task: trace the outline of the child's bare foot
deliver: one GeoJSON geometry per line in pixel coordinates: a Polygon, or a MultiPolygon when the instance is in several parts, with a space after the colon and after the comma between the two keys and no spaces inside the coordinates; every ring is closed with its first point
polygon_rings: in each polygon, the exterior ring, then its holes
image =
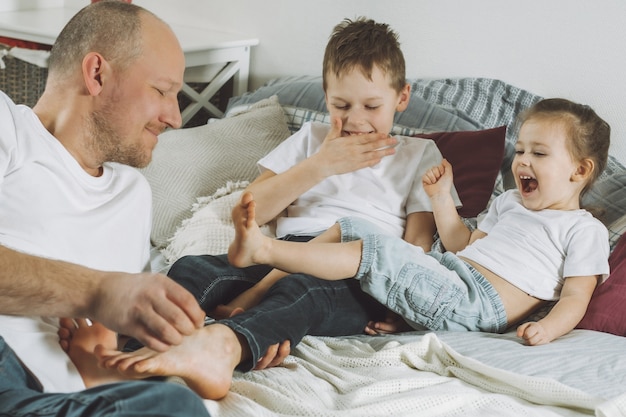
{"type": "Polygon", "coordinates": [[[227,394],[231,384],[233,370],[249,352],[241,346],[248,346],[241,341],[238,335],[229,328],[221,324],[211,324],[186,337],[180,345],[174,346],[164,352],[157,352],[145,347],[134,352],[125,353],[114,349],[96,348],[96,354],[100,359],[100,364],[109,369],[114,369],[128,378],[139,379],[155,376],[177,376],[183,379],[191,389],[204,398],[217,400],[223,398],[227,394]]]}
{"type": "Polygon", "coordinates": [[[229,304],[225,305],[219,305],[214,309],[208,313],[208,316],[216,320],[219,320],[227,318],[232,317],[245,311],[242,307],[234,307],[229,304]]]}
{"type": "Polygon", "coordinates": [[[98,365],[98,359],[93,352],[98,345],[112,349],[115,349],[117,345],[117,337],[116,333],[106,328],[99,323],[95,322],[90,324],[86,319],[78,319],[74,320],[65,318],[60,320],[60,327],[59,331],[60,343],[78,370],[87,388],[107,383],[116,382],[127,379],[116,370],[112,369],[104,369],[98,365]]]}
{"type": "Polygon", "coordinates": [[[233,209],[232,214],[235,230],[235,237],[228,250],[228,260],[233,266],[244,267],[256,264],[263,263],[263,252],[267,249],[266,244],[271,244],[272,239],[264,236],[255,220],[255,203],[251,192],[244,192],[238,205],[233,209]]]}

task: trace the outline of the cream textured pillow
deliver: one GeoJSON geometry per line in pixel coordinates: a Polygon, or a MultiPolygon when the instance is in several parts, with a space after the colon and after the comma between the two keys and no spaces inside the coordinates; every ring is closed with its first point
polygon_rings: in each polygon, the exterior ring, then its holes
{"type": "Polygon", "coordinates": [[[231,215],[232,209],[239,200],[243,190],[249,183],[246,180],[241,182],[229,182],[210,196],[198,198],[196,203],[191,207],[192,216],[184,220],[166,247],[162,251],[167,264],[171,265],[178,259],[185,255],[196,255],[207,254],[216,255],[226,253],[229,245],[234,237],[234,230],[231,215]]]}
{"type": "MultiPolygon", "coordinates": [[[[243,191],[248,184],[247,180],[238,182],[229,182],[223,187],[219,189],[211,196],[199,197],[191,209],[192,216],[184,220],[166,247],[161,252],[169,266],[181,257],[187,255],[199,255],[208,254],[212,255],[225,254],[234,236],[234,228],[231,215],[232,209],[239,201],[243,191]]],[[[269,226],[265,225],[260,228],[267,236],[274,236],[269,226]]]]}
{"type": "Polygon", "coordinates": [[[153,199],[153,228],[151,236],[152,244],[158,248],[164,248],[183,220],[191,216],[190,208],[199,196],[210,196],[229,181],[251,181],[259,175],[256,162],[264,156],[290,135],[283,111],[275,95],[256,103],[244,112],[197,127],[167,131],[161,135],[150,165],[142,170],[152,187],[153,199]]]}

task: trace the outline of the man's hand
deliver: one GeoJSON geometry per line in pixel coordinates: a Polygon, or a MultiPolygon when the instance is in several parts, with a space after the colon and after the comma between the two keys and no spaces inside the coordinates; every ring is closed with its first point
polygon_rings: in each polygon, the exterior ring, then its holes
{"type": "Polygon", "coordinates": [[[317,159],[320,167],[324,167],[325,173],[328,176],[351,172],[378,164],[384,157],[395,153],[394,147],[397,143],[397,140],[385,133],[371,133],[360,135],[350,135],[342,136],[342,123],[340,118],[333,118],[331,121],[331,128],[322,145],[319,152],[315,156],[317,159]]]}
{"type": "Polygon", "coordinates": [[[152,273],[134,274],[110,273],[101,280],[93,297],[89,311],[89,317],[122,334],[132,336],[151,349],[164,352],[172,345],[180,344],[184,336],[203,326],[205,314],[191,293],[165,275],[152,273]]]}

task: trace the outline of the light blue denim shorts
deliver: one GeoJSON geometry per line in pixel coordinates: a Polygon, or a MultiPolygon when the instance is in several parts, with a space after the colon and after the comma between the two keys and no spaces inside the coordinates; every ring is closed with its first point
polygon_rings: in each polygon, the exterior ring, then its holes
{"type": "Polygon", "coordinates": [[[470,265],[450,252],[433,252],[425,253],[422,249],[399,238],[383,234],[376,226],[364,219],[353,217],[348,217],[338,220],[341,229],[342,241],[363,240],[363,246],[360,266],[355,278],[359,280],[363,290],[401,316],[415,329],[466,331],[503,332],[507,327],[507,317],[500,297],[488,280],[470,265]]]}

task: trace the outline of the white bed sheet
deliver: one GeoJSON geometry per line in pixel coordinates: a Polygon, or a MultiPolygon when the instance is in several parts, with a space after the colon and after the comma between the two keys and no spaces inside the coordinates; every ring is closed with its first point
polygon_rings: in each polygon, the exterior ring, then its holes
{"type": "Polygon", "coordinates": [[[626,361],[624,357],[626,338],[585,330],[577,330],[549,345],[533,347],[522,345],[513,334],[498,335],[481,333],[412,333],[394,336],[331,338],[307,336],[282,367],[246,373],[236,373],[230,394],[221,401],[205,401],[213,417],[250,416],[480,416],[626,416],[626,361]]]}

